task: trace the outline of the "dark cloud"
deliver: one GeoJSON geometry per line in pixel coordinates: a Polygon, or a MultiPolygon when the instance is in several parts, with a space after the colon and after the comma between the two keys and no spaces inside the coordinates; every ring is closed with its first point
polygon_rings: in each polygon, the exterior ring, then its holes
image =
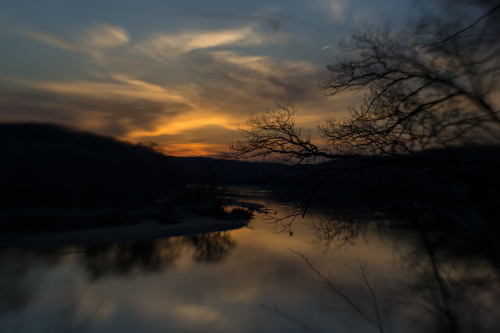
{"type": "Polygon", "coordinates": [[[74,125],[76,121],[75,114],[61,110],[53,105],[53,101],[47,96],[27,92],[25,93],[15,93],[2,91],[0,94],[0,108],[3,122],[27,121],[44,122],[55,122],[68,125],[74,125]]]}
{"type": "Polygon", "coordinates": [[[267,27],[271,29],[276,31],[280,30],[281,23],[279,18],[274,17],[267,15],[260,15],[256,14],[252,15],[237,14],[217,13],[208,13],[186,12],[176,12],[174,13],[168,13],[169,15],[176,16],[193,17],[201,19],[214,20],[220,20],[235,21],[239,23],[243,22],[263,24],[267,27]]]}
{"type": "Polygon", "coordinates": [[[235,112],[240,109],[243,116],[247,116],[251,110],[250,106],[255,106],[254,112],[258,112],[273,106],[277,103],[286,103],[293,100],[298,103],[321,97],[316,87],[320,69],[304,62],[288,62],[266,57],[253,56],[236,52],[223,52],[219,53],[205,52],[192,52],[184,58],[185,63],[193,64],[192,68],[196,68],[197,72],[196,77],[202,78],[199,84],[203,87],[202,98],[214,105],[220,105],[222,109],[231,110],[235,112]]]}
{"type": "MultiPolygon", "coordinates": [[[[467,24],[472,23],[473,20],[478,18],[486,13],[500,4],[500,1],[496,0],[441,0],[438,2],[441,6],[441,8],[444,13],[449,13],[452,18],[454,13],[460,13],[465,16],[468,16],[471,20],[471,22],[467,22],[467,24]]],[[[485,19],[491,23],[496,23],[491,19],[498,19],[500,13],[500,8],[493,13],[485,19]]]]}
{"type": "Polygon", "coordinates": [[[500,32],[500,1],[496,0],[440,0],[438,1],[414,2],[414,5],[420,13],[415,19],[423,21],[427,20],[429,15],[433,12],[432,8],[437,11],[437,17],[438,19],[455,25],[455,33],[463,30],[473,37],[479,34],[484,37],[489,37],[493,43],[495,38],[500,32]]]}
{"type": "Polygon", "coordinates": [[[447,5],[450,6],[456,6],[456,5],[461,3],[473,6],[479,6],[487,9],[492,8],[500,2],[497,0],[440,0],[443,2],[447,5]]]}
{"type": "Polygon", "coordinates": [[[143,99],[123,98],[111,95],[106,99],[88,96],[59,94],[30,88],[6,89],[0,91],[0,106],[3,121],[25,121],[52,122],[89,129],[102,134],[123,137],[133,129],[154,130],[158,124],[159,118],[164,119],[169,116],[173,117],[183,113],[190,108],[187,104],[175,102],[160,102],[143,99]]]}

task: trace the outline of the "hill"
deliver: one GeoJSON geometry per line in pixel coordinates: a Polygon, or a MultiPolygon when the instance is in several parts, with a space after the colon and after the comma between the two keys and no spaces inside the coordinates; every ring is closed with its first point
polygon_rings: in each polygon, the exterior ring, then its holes
{"type": "Polygon", "coordinates": [[[139,206],[152,200],[159,196],[164,196],[182,189],[186,183],[185,174],[174,158],[165,156],[145,147],[124,142],[111,138],[56,125],[28,123],[17,123],[13,124],[0,124],[0,207],[20,205],[83,207],[109,205],[139,206]]]}

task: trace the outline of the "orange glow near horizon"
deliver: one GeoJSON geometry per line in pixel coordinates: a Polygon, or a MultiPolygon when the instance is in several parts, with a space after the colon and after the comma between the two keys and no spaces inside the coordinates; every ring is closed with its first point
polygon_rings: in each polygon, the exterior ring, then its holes
{"type": "Polygon", "coordinates": [[[181,157],[212,157],[216,156],[223,151],[227,149],[227,145],[219,145],[207,144],[193,143],[183,144],[179,143],[179,144],[160,145],[162,153],[166,155],[181,157]]]}
{"type": "Polygon", "coordinates": [[[180,115],[176,117],[164,120],[162,125],[150,130],[142,129],[131,130],[125,135],[124,139],[132,142],[138,142],[145,141],[154,142],[158,144],[162,153],[168,155],[184,157],[201,156],[215,156],[227,149],[229,144],[238,136],[236,125],[231,123],[232,119],[228,116],[223,114],[219,114],[214,111],[193,111],[186,114],[180,115]]]}
{"type": "Polygon", "coordinates": [[[141,137],[152,137],[164,135],[171,135],[178,134],[190,130],[196,130],[205,126],[216,125],[229,130],[233,130],[230,125],[230,120],[228,116],[211,112],[194,111],[189,114],[175,117],[174,119],[167,119],[163,121],[164,124],[159,126],[153,130],[132,130],[126,136],[132,140],[141,137]]]}

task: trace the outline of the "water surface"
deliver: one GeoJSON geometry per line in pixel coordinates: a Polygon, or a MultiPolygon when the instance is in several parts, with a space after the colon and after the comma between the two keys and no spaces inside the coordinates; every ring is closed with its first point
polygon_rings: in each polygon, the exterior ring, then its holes
{"type": "Polygon", "coordinates": [[[424,236],[407,231],[380,227],[381,221],[367,221],[362,227],[340,230],[339,225],[324,219],[317,213],[295,220],[289,229],[273,223],[273,218],[285,215],[292,206],[270,200],[262,191],[240,191],[236,193],[241,202],[262,204],[267,208],[253,218],[249,226],[242,229],[168,238],[149,241],[48,249],[26,248],[6,248],[0,251],[0,324],[3,332],[331,332],[424,332],[434,329],[441,331],[494,331],[498,323],[499,288],[498,269],[486,258],[479,256],[445,256],[443,251],[431,249],[424,236]]]}

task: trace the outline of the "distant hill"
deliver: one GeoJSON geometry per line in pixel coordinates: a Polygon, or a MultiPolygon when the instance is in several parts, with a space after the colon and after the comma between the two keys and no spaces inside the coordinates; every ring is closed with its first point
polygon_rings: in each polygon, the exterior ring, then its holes
{"type": "Polygon", "coordinates": [[[182,189],[186,184],[186,174],[174,158],[165,156],[148,148],[124,142],[111,138],[52,124],[16,123],[12,124],[0,124],[0,206],[25,205],[84,207],[106,205],[139,206],[159,196],[164,196],[182,189]]]}

